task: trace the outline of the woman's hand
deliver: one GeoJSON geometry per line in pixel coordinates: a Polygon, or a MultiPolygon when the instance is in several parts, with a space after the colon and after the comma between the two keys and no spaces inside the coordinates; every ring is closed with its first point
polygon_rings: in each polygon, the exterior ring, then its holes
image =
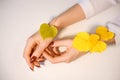
{"type": "MultiPolygon", "coordinates": [[[[24,56],[26,60],[26,61],[31,69],[33,70],[34,69],[34,65],[35,65],[39,66],[38,62],[33,61],[37,59],[42,56],[41,55],[41,54],[44,50],[50,43],[52,40],[53,39],[47,39],[43,41],[42,37],[39,35],[39,32],[37,32],[34,34],[29,38],[28,38],[26,46],[24,52],[24,56]],[[32,61],[30,63],[30,61],[32,57],[32,61]],[[31,63],[32,62],[34,63],[31,63]]],[[[61,14],[57,17],[53,19],[53,20],[48,23],[51,25],[53,25],[57,27],[57,29],[60,29],[68,26],[85,18],[85,17],[84,13],[82,9],[79,5],[80,4],[76,4],[68,10],[61,14]],[[70,14],[72,15],[67,15],[70,14]]],[[[50,59],[54,61],[55,59],[66,55],[66,56],[70,54],[72,55],[72,52],[73,54],[75,50],[73,50],[73,48],[70,48],[70,47],[71,45],[68,45],[69,47],[67,47],[71,49],[66,50],[68,51],[65,51],[67,52],[62,55],[58,57],[50,59]]],[[[48,56],[50,55],[46,56],[46,58],[50,57],[48,56]]],[[[65,46],[67,46],[66,44],[65,46]]],[[[77,52],[76,53],[77,55],[77,52]]]]}
{"type": "Polygon", "coordinates": [[[55,41],[52,45],[48,46],[52,48],[52,50],[46,50],[43,52],[43,56],[47,59],[52,63],[68,62],[70,62],[76,59],[81,56],[86,54],[86,52],[80,52],[72,47],[72,40],[70,39],[66,40],[63,40],[55,41]],[[63,53],[61,53],[58,51],[58,47],[60,47],[63,46],[67,48],[63,53]],[[55,56],[54,57],[55,54],[60,54],[55,56]],[[51,54],[54,54],[52,57],[51,54]]]}
{"type": "Polygon", "coordinates": [[[34,69],[34,65],[38,67],[40,67],[40,65],[38,61],[35,61],[38,59],[42,59],[42,57],[44,61],[44,58],[42,56],[42,52],[43,52],[45,48],[47,48],[50,43],[52,42],[52,38],[50,38],[43,40],[40,34],[38,33],[40,32],[37,32],[35,33],[30,37],[28,38],[26,46],[24,50],[24,55],[23,55],[25,59],[31,70],[32,70],[34,69]]]}

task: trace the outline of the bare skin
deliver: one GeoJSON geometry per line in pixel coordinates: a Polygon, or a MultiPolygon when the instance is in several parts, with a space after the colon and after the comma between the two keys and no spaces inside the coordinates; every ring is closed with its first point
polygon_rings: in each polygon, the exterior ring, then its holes
{"type": "MultiPolygon", "coordinates": [[[[34,65],[38,64],[36,63],[30,63],[30,60],[32,56],[34,56],[38,58],[40,57],[42,53],[45,49],[46,48],[47,48],[50,43],[51,43],[53,39],[48,39],[44,41],[43,40],[41,37],[41,35],[37,32],[35,33],[31,36],[28,38],[26,46],[24,50],[24,54],[23,55],[28,65],[32,70],[34,69],[34,65]],[[35,47],[38,46],[36,50],[34,52],[32,51],[34,47],[35,47]]],[[[85,19],[85,16],[83,11],[79,4],[75,4],[74,6],[69,9],[58,16],[51,21],[50,22],[49,24],[52,25],[54,25],[58,28],[62,28],[67,27],[67,26],[77,22],[81,20],[85,19]]]]}
{"type": "MultiPolygon", "coordinates": [[[[69,39],[59,41],[55,41],[54,44],[53,48],[55,49],[59,46],[61,45],[58,43],[64,44],[66,45],[63,46],[67,46],[67,50],[64,54],[60,55],[56,55],[52,53],[56,53],[58,54],[60,53],[56,51],[51,49],[52,50],[46,50],[52,46],[49,46],[50,44],[53,40],[53,38],[49,38],[45,40],[44,41],[38,31],[37,32],[33,34],[33,35],[28,38],[24,51],[24,54],[23,55],[27,63],[31,70],[34,70],[34,66],[39,67],[40,67],[39,61],[45,61],[43,60],[47,59],[53,63],[64,62],[70,62],[78,58],[78,56],[81,56],[86,53],[84,52],[80,52],[73,48],[72,49],[71,42],[73,40],[67,40],[69,39]],[[68,43],[70,44],[66,44],[64,43],[68,43]]],[[[76,4],[69,9],[58,16],[48,23],[51,25],[55,25],[58,30],[66,27],[77,22],[82,20],[86,18],[84,12],[79,4],[76,4]]]]}

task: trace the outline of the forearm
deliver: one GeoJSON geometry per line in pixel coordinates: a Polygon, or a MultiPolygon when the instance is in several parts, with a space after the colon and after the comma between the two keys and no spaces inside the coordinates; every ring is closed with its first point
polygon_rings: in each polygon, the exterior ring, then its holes
{"type": "Polygon", "coordinates": [[[68,26],[81,20],[85,19],[85,15],[80,5],[79,4],[75,4],[75,5],[66,11],[61,14],[55,18],[50,22],[50,25],[54,25],[58,27],[59,28],[63,28],[68,26]]]}

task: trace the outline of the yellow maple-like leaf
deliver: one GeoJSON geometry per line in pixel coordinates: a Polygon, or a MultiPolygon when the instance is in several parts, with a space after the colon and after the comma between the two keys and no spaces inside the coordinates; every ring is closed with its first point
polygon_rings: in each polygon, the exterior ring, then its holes
{"type": "Polygon", "coordinates": [[[80,39],[88,40],[90,37],[89,33],[85,32],[80,32],[75,36],[82,38],[80,39]]]}
{"type": "Polygon", "coordinates": [[[81,32],[77,34],[73,41],[73,47],[78,50],[82,52],[89,52],[87,51],[94,52],[101,52],[105,50],[107,45],[106,44],[105,42],[101,41],[100,42],[100,38],[99,35],[95,34],[91,34],[91,36],[89,33],[85,32],[81,32]]]}
{"type": "Polygon", "coordinates": [[[39,32],[43,39],[52,38],[53,38],[57,35],[57,31],[58,32],[56,27],[51,25],[49,25],[45,23],[41,24],[40,27],[39,32]]]}
{"type": "Polygon", "coordinates": [[[91,34],[90,37],[89,41],[90,49],[92,49],[96,44],[100,38],[99,35],[95,34],[91,34]]]}
{"type": "Polygon", "coordinates": [[[94,47],[89,51],[92,52],[101,52],[105,50],[107,46],[105,42],[101,41],[98,41],[94,47]]]}
{"type": "Polygon", "coordinates": [[[101,40],[106,41],[107,41],[111,39],[114,37],[114,33],[112,32],[107,32],[104,34],[99,35],[101,36],[101,40]]]}
{"type": "Polygon", "coordinates": [[[94,40],[92,41],[99,40],[100,39],[99,35],[95,34],[91,34],[90,36],[90,40],[94,40]]]}
{"type": "Polygon", "coordinates": [[[98,26],[96,29],[96,33],[100,35],[101,34],[103,34],[109,30],[104,26],[98,26]]]}
{"type": "Polygon", "coordinates": [[[96,30],[96,32],[99,36],[100,34],[101,40],[106,41],[107,41],[113,38],[114,37],[114,33],[109,31],[106,27],[102,26],[99,26],[96,30]]]}
{"type": "Polygon", "coordinates": [[[90,37],[88,33],[86,32],[81,32],[77,34],[73,41],[73,47],[80,51],[85,51],[85,52],[89,51],[90,47],[88,44],[89,37],[90,37]]]}

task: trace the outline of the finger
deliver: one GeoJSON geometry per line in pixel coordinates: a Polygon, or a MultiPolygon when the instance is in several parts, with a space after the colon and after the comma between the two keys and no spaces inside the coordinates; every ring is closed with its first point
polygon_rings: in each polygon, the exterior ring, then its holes
{"type": "Polygon", "coordinates": [[[48,47],[49,52],[55,56],[59,56],[57,54],[59,53],[55,53],[53,49],[53,47],[48,47]]]}
{"type": "Polygon", "coordinates": [[[45,56],[44,58],[43,54],[36,60],[39,62],[44,62],[45,60],[45,56]]]}
{"type": "Polygon", "coordinates": [[[44,46],[43,48],[41,43],[39,46],[34,52],[31,57],[33,56],[37,56],[35,57],[38,58],[40,57],[42,52],[43,52],[44,48],[44,46]]]}
{"type": "Polygon", "coordinates": [[[30,38],[27,42],[26,46],[24,50],[24,54],[23,55],[27,63],[31,70],[35,69],[34,68],[34,66],[31,62],[30,64],[30,57],[32,53],[32,51],[34,47],[35,45],[36,47],[36,43],[31,39],[30,38]]]}
{"type": "Polygon", "coordinates": [[[60,56],[61,52],[60,54],[59,47],[53,47],[53,49],[52,49],[54,53],[58,56],[60,56]]]}
{"type": "Polygon", "coordinates": [[[44,62],[45,60],[46,59],[40,58],[36,61],[40,62],[44,62]]]}
{"type": "Polygon", "coordinates": [[[65,62],[67,59],[68,58],[67,53],[63,54],[60,56],[53,57],[51,56],[46,52],[43,53],[43,54],[45,58],[51,62],[52,63],[56,63],[65,62]]]}
{"type": "Polygon", "coordinates": [[[54,42],[51,46],[51,47],[55,47],[64,46],[71,46],[72,44],[71,45],[72,41],[73,40],[67,39],[69,40],[62,40],[54,41],[54,42]]]}
{"type": "Polygon", "coordinates": [[[32,62],[36,61],[36,57],[34,56],[32,56],[30,60],[30,63],[34,63],[32,62]]]}
{"type": "Polygon", "coordinates": [[[41,59],[45,59],[45,56],[44,58],[43,53],[40,57],[41,59]]]}
{"type": "Polygon", "coordinates": [[[36,45],[36,43],[31,39],[30,38],[27,42],[27,43],[24,50],[24,56],[23,54],[24,58],[26,56],[30,56],[32,51],[36,45]]]}
{"type": "Polygon", "coordinates": [[[47,48],[44,50],[50,55],[53,57],[54,57],[54,54],[47,48]]]}
{"type": "Polygon", "coordinates": [[[33,62],[35,66],[39,68],[40,67],[40,63],[37,61],[35,61],[33,62]]]}
{"type": "Polygon", "coordinates": [[[41,55],[45,48],[47,48],[47,47],[52,40],[50,37],[49,39],[47,39],[41,43],[40,44],[37,49],[36,49],[32,55],[32,56],[36,56],[37,58],[38,59],[41,55]]]}
{"type": "Polygon", "coordinates": [[[46,60],[44,56],[42,55],[44,54],[42,54],[37,61],[42,65],[44,65],[44,61],[46,60]]]}
{"type": "Polygon", "coordinates": [[[46,49],[45,50],[49,55],[53,57],[58,56],[60,56],[58,54],[60,53],[55,54],[57,53],[54,52],[52,47],[49,47],[46,49]]]}
{"type": "Polygon", "coordinates": [[[25,59],[29,67],[33,72],[34,70],[34,64],[30,62],[30,57],[26,58],[25,59]]]}

